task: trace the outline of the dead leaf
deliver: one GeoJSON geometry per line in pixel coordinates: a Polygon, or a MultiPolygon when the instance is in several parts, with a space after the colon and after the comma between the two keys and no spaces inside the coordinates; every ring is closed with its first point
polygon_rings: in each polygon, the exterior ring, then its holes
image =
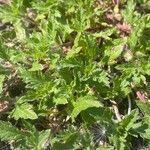
{"type": "Polygon", "coordinates": [[[131,26],[125,23],[121,24],[120,23],[116,24],[117,27],[120,31],[121,32],[128,34],[131,33],[131,26]]]}
{"type": "Polygon", "coordinates": [[[147,93],[142,91],[136,91],[137,98],[142,102],[145,103],[148,101],[147,93]]]}
{"type": "Polygon", "coordinates": [[[4,111],[8,110],[9,106],[9,102],[7,101],[1,101],[0,104],[0,113],[4,112],[4,111]]]}
{"type": "Polygon", "coordinates": [[[12,0],[0,0],[0,4],[5,4],[10,5],[11,1],[12,0]]]}

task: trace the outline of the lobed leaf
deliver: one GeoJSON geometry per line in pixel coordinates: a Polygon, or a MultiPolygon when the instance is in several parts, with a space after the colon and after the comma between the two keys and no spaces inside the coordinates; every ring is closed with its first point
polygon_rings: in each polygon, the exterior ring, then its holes
{"type": "Polygon", "coordinates": [[[33,111],[33,106],[28,103],[25,103],[21,104],[17,104],[15,109],[11,112],[11,116],[17,120],[20,118],[27,119],[37,119],[38,118],[37,114],[33,111]]]}
{"type": "Polygon", "coordinates": [[[95,107],[102,107],[102,104],[98,101],[96,101],[94,96],[89,95],[85,95],[87,96],[79,97],[74,104],[74,108],[71,114],[71,118],[74,120],[79,114],[81,112],[84,110],[88,109],[86,108],[95,107]]]}

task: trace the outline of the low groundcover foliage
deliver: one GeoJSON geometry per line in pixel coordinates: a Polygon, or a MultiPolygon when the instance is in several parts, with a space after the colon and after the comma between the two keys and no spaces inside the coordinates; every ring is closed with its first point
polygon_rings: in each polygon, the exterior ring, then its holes
{"type": "Polygon", "coordinates": [[[50,149],[55,150],[118,150],[149,149],[150,145],[150,59],[150,2],[147,0],[79,0],[23,0],[0,0],[0,101],[0,149],[46,150],[50,149]]]}

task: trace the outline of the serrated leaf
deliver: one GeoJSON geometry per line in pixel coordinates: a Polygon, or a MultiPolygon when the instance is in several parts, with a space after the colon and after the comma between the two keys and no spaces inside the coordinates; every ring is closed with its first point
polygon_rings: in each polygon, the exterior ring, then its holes
{"type": "Polygon", "coordinates": [[[61,140],[58,141],[57,138],[55,142],[54,140],[53,143],[52,149],[57,150],[65,150],[69,149],[67,150],[75,148],[74,147],[75,142],[76,142],[79,135],[79,133],[78,132],[74,132],[72,133],[66,133],[66,135],[62,135],[64,134],[60,135],[62,136],[61,140]]]}
{"type": "Polygon", "coordinates": [[[87,113],[91,116],[96,120],[109,121],[111,121],[112,115],[113,117],[113,112],[107,107],[102,107],[98,108],[90,108],[85,111],[87,113]],[[102,115],[99,115],[100,114],[102,115]]]}
{"type": "Polygon", "coordinates": [[[49,141],[50,134],[50,130],[44,130],[46,131],[41,131],[39,134],[39,136],[38,141],[39,139],[38,146],[40,148],[44,148],[47,142],[49,142],[48,139],[49,141]]]}
{"type": "Polygon", "coordinates": [[[76,54],[77,54],[81,51],[82,47],[76,47],[78,48],[71,49],[67,54],[67,59],[72,57],[76,54]]]}
{"type": "Polygon", "coordinates": [[[25,40],[26,36],[25,29],[23,28],[21,23],[20,20],[18,21],[14,24],[14,26],[17,38],[19,40],[23,42],[25,40]]]}
{"type": "Polygon", "coordinates": [[[71,116],[73,120],[78,116],[80,112],[87,109],[87,108],[94,107],[100,107],[103,105],[98,101],[96,101],[94,96],[88,95],[87,96],[81,97],[78,98],[74,105],[74,108],[71,114],[71,116]]]}
{"type": "Polygon", "coordinates": [[[114,150],[114,147],[110,146],[108,147],[104,147],[98,148],[95,150],[114,150]]]}
{"type": "Polygon", "coordinates": [[[139,118],[139,114],[137,110],[133,110],[129,116],[127,116],[122,120],[121,125],[122,127],[126,129],[126,131],[127,131],[132,128],[135,123],[138,119],[139,118]]]}
{"type": "Polygon", "coordinates": [[[138,106],[142,111],[143,112],[150,115],[150,103],[145,103],[138,101],[136,102],[138,106]]]}
{"type": "Polygon", "coordinates": [[[94,82],[95,81],[98,81],[99,83],[103,83],[107,86],[109,87],[110,81],[109,80],[108,73],[104,71],[100,71],[102,72],[97,72],[97,75],[93,77],[94,82]]]}
{"type": "Polygon", "coordinates": [[[115,50],[111,50],[109,56],[109,63],[114,63],[114,60],[118,58],[121,54],[123,50],[123,45],[122,44],[117,46],[113,49],[115,50]]]}
{"type": "Polygon", "coordinates": [[[135,130],[140,134],[140,136],[149,140],[150,140],[150,116],[149,115],[145,115],[145,116],[142,121],[143,125],[143,126],[140,127],[135,130]]]}
{"type": "Polygon", "coordinates": [[[17,104],[16,108],[13,110],[11,114],[13,118],[14,117],[17,121],[19,118],[28,119],[37,119],[38,118],[37,114],[33,111],[33,109],[32,105],[31,105],[27,103],[22,103],[24,104],[17,104]]]}
{"type": "Polygon", "coordinates": [[[115,32],[115,31],[114,27],[113,29],[109,29],[105,31],[100,31],[102,32],[92,34],[94,37],[99,38],[103,38],[107,40],[111,40],[110,36],[115,32]]]}
{"type": "Polygon", "coordinates": [[[8,54],[9,54],[8,50],[3,44],[1,40],[0,41],[0,58],[4,59],[5,60],[9,60],[9,58],[8,54]]]}
{"type": "Polygon", "coordinates": [[[124,18],[127,22],[132,23],[133,19],[133,15],[136,4],[135,4],[134,0],[128,0],[127,3],[127,7],[123,14],[124,16],[124,18]]]}
{"type": "Polygon", "coordinates": [[[45,78],[43,78],[43,76],[38,75],[33,73],[33,72],[27,70],[22,67],[21,69],[21,66],[18,70],[20,71],[20,75],[21,77],[24,81],[24,82],[28,84],[27,87],[32,88],[30,87],[35,88],[37,88],[43,84],[44,82],[45,84],[45,78]]]}
{"type": "Polygon", "coordinates": [[[32,64],[32,68],[29,69],[29,71],[38,71],[43,69],[43,66],[37,62],[35,62],[32,64]]]}
{"type": "Polygon", "coordinates": [[[0,139],[3,140],[9,140],[7,141],[12,140],[18,140],[24,138],[24,136],[23,132],[19,131],[16,127],[12,126],[9,122],[0,121],[0,139]]]}
{"type": "Polygon", "coordinates": [[[142,134],[143,138],[150,140],[150,129],[146,129],[144,134],[142,134]]]}
{"type": "Polygon", "coordinates": [[[81,32],[78,32],[78,33],[74,41],[74,46],[72,48],[67,54],[66,58],[69,59],[69,58],[73,57],[81,51],[82,47],[78,46],[78,42],[79,42],[81,36],[81,32]]]}
{"type": "Polygon", "coordinates": [[[67,98],[62,95],[62,96],[59,97],[54,99],[53,101],[57,104],[56,105],[62,104],[63,105],[68,103],[67,98]]]}

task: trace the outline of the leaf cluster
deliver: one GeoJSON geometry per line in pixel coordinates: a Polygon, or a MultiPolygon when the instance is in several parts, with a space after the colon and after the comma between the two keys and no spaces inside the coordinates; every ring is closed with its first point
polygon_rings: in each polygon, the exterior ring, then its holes
{"type": "Polygon", "coordinates": [[[13,0],[7,4],[0,4],[0,26],[0,133],[0,139],[9,143],[13,149],[32,149],[39,150],[46,149],[63,150],[72,149],[99,150],[103,149],[110,150],[125,150],[146,147],[150,147],[150,92],[150,29],[149,0],[128,0],[119,1],[116,5],[116,1],[82,0],[42,0],[37,2],[36,0],[13,0]]]}

